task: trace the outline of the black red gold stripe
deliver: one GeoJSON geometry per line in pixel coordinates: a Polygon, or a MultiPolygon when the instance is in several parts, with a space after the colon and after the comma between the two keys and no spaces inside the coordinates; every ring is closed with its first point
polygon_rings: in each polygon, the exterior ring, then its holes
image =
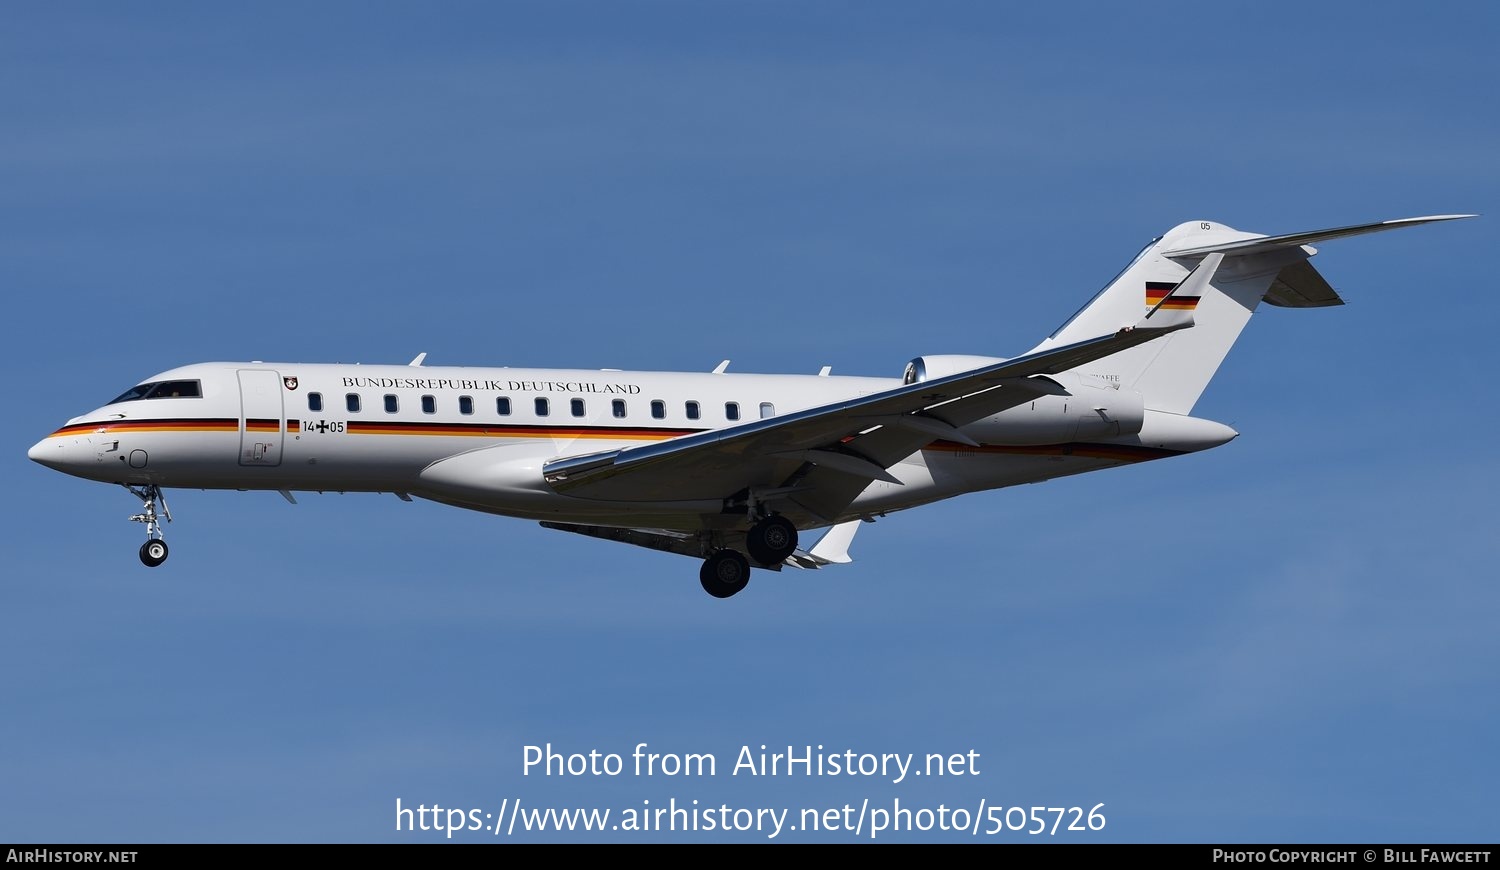
{"type": "MultiPolygon", "coordinates": [[[[47,437],[79,435],[142,432],[240,432],[240,420],[236,418],[176,418],[170,419],[97,421],[70,425],[59,429],[47,437]]],[[[275,433],[281,431],[281,421],[271,419],[252,419],[247,421],[246,431],[260,433],[275,433]]],[[[290,420],[286,423],[288,432],[300,432],[300,421],[290,420]]]]}
{"type": "Polygon", "coordinates": [[[240,422],[237,418],[178,418],[174,419],[100,421],[68,425],[52,433],[49,437],[130,432],[239,432],[240,422]]]}
{"type": "MultiPolygon", "coordinates": [[[[467,436],[473,437],[600,438],[631,440],[662,440],[705,430],[673,428],[586,426],[556,426],[497,423],[440,423],[389,421],[348,421],[345,430],[353,434],[378,435],[467,436]]],[[[48,437],[129,432],[240,432],[240,421],[235,418],[180,418],[175,419],[98,421],[75,424],[60,428],[48,437]]],[[[246,421],[245,431],[256,433],[276,433],[281,431],[282,421],[268,418],[253,418],[246,421]]],[[[287,434],[303,433],[302,420],[292,419],[285,422],[287,434]]]]}
{"type": "MultiPolygon", "coordinates": [[[[432,423],[389,421],[349,421],[345,430],[353,434],[509,438],[585,438],[631,440],[662,440],[707,430],[668,428],[462,423],[432,423]]],[[[1129,462],[1139,462],[1181,455],[1184,451],[1142,446],[1076,442],[1058,445],[1013,446],[989,445],[975,447],[938,439],[922,449],[929,451],[989,455],[1068,456],[1129,462]]],[[[241,422],[235,418],[178,419],[109,421],[74,424],[56,430],[50,437],[131,432],[239,432],[241,422]]],[[[247,432],[278,432],[280,421],[259,418],[248,421],[247,432]]],[[[302,432],[301,420],[287,420],[287,433],[302,432]]]]}
{"type": "Polygon", "coordinates": [[[1167,310],[1194,310],[1202,297],[1190,296],[1174,296],[1162,302],[1177,285],[1169,282],[1155,282],[1147,281],[1146,286],[1146,306],[1155,307],[1160,303],[1161,308],[1167,310]]]}

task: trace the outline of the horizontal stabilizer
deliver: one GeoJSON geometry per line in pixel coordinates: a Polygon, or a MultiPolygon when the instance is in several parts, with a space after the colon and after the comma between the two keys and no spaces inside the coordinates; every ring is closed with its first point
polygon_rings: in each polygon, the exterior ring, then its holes
{"type": "Polygon", "coordinates": [[[1239,256],[1267,252],[1282,248],[1297,247],[1334,239],[1429,223],[1477,217],[1475,215],[1466,214],[1417,217],[1273,236],[1254,236],[1244,239],[1220,242],[1209,245],[1163,251],[1162,256],[1172,259],[1199,256],[1216,252],[1234,256],[1239,256]]]}

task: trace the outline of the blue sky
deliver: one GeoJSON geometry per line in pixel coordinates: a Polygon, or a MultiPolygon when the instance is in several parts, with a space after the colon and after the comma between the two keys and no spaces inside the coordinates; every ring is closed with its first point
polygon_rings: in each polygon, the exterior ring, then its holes
{"type": "MultiPolygon", "coordinates": [[[[9,9],[0,37],[0,265],[14,383],[4,434],[6,581],[0,585],[0,842],[421,842],[443,835],[395,831],[395,805],[629,808],[683,801],[738,807],[1104,805],[1105,830],[1055,836],[1069,842],[1491,842],[1500,773],[1494,450],[1492,270],[1500,119],[1492,108],[1500,14],[1489,4],[1115,4],[575,3],[33,5],[9,9]],[[1267,234],[1453,211],[1486,218],[1326,243],[1316,264],[1351,303],[1337,310],[1261,312],[1195,409],[1242,432],[1233,444],[1199,455],[963,498],[887,518],[860,531],[850,567],[758,576],[730,602],[703,595],[693,561],[390,496],[172,492],[171,562],[143,569],[129,496],[28,463],[25,448],[60,424],[159,370],[212,359],[443,364],[706,370],[728,357],[736,370],[892,375],[919,353],[1018,354],[1052,330],[1155,234],[1199,218],[1267,234]],[[728,776],[738,749],[762,744],[906,754],[978,752],[980,774],[888,784],[877,778],[728,776]],[[637,744],[720,759],[715,778],[523,776],[523,746],[627,754],[637,744]]],[[[534,834],[532,840],[762,841],[765,834],[534,834]]],[[[931,830],[887,835],[881,842],[955,839],[931,830]]],[[[849,840],[851,835],[785,832],[780,841],[849,840]]]]}

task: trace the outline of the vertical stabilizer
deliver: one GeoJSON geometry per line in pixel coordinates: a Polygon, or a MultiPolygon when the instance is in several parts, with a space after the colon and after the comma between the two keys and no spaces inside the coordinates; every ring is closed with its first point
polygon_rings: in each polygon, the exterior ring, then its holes
{"type": "Polygon", "coordinates": [[[1205,220],[1182,223],[1144,249],[1117,278],[1035,350],[1039,351],[1108,334],[1135,322],[1165,298],[1186,295],[1175,290],[1195,268],[1218,256],[1224,258],[1202,291],[1193,314],[1195,326],[1082,366],[1081,370],[1117,381],[1121,387],[1142,393],[1146,408],[1188,415],[1262,299],[1284,307],[1324,307],[1343,303],[1307,260],[1318,252],[1310,243],[1468,217],[1473,215],[1441,215],[1378,222],[1275,236],[1247,233],[1205,220]]]}
{"type": "MultiPolygon", "coordinates": [[[[1224,259],[1207,283],[1195,291],[1194,327],[1121,352],[1088,365],[1087,371],[1107,376],[1124,388],[1141,392],[1148,408],[1182,414],[1190,411],[1282,267],[1307,259],[1310,249],[1295,247],[1224,259]]],[[[1137,320],[1158,305],[1206,258],[1224,256],[1216,253],[1174,258],[1164,254],[1178,248],[1239,240],[1250,236],[1217,224],[1195,221],[1179,225],[1144,250],[1107,288],[1036,349],[1041,350],[1109,333],[1137,320]]]]}

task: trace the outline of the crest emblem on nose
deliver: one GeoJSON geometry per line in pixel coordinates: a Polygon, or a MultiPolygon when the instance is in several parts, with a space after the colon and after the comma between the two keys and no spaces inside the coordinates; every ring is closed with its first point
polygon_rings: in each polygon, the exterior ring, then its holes
{"type": "Polygon", "coordinates": [[[285,388],[290,391],[295,391],[298,387],[298,378],[294,376],[288,376],[283,378],[285,388]]]}

